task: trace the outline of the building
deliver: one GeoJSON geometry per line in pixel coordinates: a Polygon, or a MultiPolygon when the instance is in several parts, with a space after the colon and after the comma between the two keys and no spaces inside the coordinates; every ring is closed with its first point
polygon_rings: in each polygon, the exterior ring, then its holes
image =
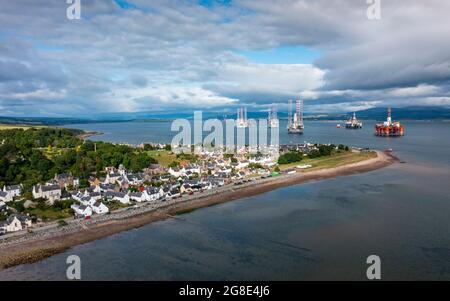
{"type": "Polygon", "coordinates": [[[1,201],[5,203],[7,203],[13,201],[13,197],[11,193],[3,191],[0,191],[0,201],[1,201]]]}
{"type": "Polygon", "coordinates": [[[52,205],[55,201],[60,200],[61,196],[61,190],[60,186],[56,184],[54,185],[41,185],[39,184],[34,186],[32,190],[33,198],[37,199],[41,198],[46,199],[52,205]]]}
{"type": "Polygon", "coordinates": [[[21,195],[22,190],[22,186],[21,184],[19,185],[15,185],[7,186],[5,185],[3,189],[4,192],[7,192],[12,195],[13,199],[15,197],[20,197],[21,195]]]}
{"type": "Polygon", "coordinates": [[[130,203],[130,199],[129,195],[121,192],[107,192],[105,195],[107,199],[114,200],[116,200],[124,204],[128,204],[130,203]]]}
{"type": "Polygon", "coordinates": [[[75,204],[71,206],[71,207],[75,212],[77,216],[84,217],[88,217],[92,215],[92,209],[90,206],[82,205],[75,205],[75,204]]]}
{"type": "Polygon", "coordinates": [[[10,215],[5,221],[1,222],[0,223],[0,233],[14,232],[19,231],[31,226],[32,225],[32,221],[31,220],[28,216],[24,215],[19,215],[13,214],[15,215],[10,215]]]}
{"type": "Polygon", "coordinates": [[[99,201],[96,202],[96,203],[91,206],[94,213],[95,212],[97,214],[105,214],[109,212],[109,208],[101,202],[99,201]]]}
{"type": "Polygon", "coordinates": [[[70,173],[65,173],[61,174],[55,174],[55,175],[54,179],[55,183],[59,185],[60,189],[68,188],[69,187],[73,187],[75,188],[79,186],[79,179],[71,175],[73,174],[70,173]]]}

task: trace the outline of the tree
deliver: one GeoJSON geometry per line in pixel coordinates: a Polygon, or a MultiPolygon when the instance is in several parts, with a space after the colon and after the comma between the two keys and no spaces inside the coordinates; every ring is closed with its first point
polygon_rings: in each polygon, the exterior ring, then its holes
{"type": "Polygon", "coordinates": [[[280,156],[278,160],[278,164],[287,164],[296,162],[300,162],[302,159],[302,153],[298,152],[289,152],[280,156]]]}

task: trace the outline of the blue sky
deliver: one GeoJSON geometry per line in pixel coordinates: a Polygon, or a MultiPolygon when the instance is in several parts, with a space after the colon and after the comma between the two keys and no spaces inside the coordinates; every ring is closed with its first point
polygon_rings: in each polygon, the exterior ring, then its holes
{"type": "Polygon", "coordinates": [[[267,64],[313,64],[315,60],[320,57],[320,51],[313,50],[302,46],[283,46],[272,49],[268,49],[264,50],[237,51],[237,54],[244,56],[254,63],[267,64]]]}
{"type": "Polygon", "coordinates": [[[234,112],[236,107],[245,105],[249,110],[264,111],[274,103],[283,111],[289,99],[304,98],[306,110],[312,112],[345,112],[376,107],[421,105],[450,106],[450,41],[448,37],[450,2],[436,0],[422,1],[416,0],[383,2],[382,20],[372,22],[366,18],[367,6],[364,1],[250,0],[223,1],[203,0],[81,0],[81,20],[69,20],[66,16],[67,3],[59,0],[49,0],[44,3],[33,0],[19,0],[3,2],[0,14],[0,108],[2,116],[89,116],[113,113],[182,111],[203,110],[234,112]]]}

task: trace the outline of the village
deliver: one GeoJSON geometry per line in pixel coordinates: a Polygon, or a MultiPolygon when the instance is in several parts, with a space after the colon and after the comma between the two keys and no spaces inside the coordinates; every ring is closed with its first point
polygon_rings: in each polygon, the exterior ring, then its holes
{"type": "MultiPolygon", "coordinates": [[[[143,204],[157,205],[176,200],[183,201],[182,196],[191,196],[209,191],[213,191],[225,186],[235,187],[245,183],[262,179],[300,172],[312,167],[311,164],[296,165],[304,158],[320,156],[324,151],[326,156],[331,154],[331,150],[341,152],[348,151],[348,147],[342,146],[309,144],[283,145],[268,151],[263,154],[259,152],[255,153],[244,147],[234,154],[227,154],[223,150],[213,149],[204,149],[196,155],[179,155],[180,160],[172,162],[166,166],[158,164],[151,164],[140,172],[132,172],[126,169],[123,165],[106,167],[104,172],[105,176],[101,177],[92,176],[87,179],[88,185],[82,188],[80,184],[81,180],[70,173],[56,174],[52,180],[34,185],[31,191],[32,198],[28,199],[24,198],[24,193],[22,184],[12,185],[5,185],[0,193],[0,212],[5,218],[0,223],[0,234],[4,234],[24,230],[32,227],[44,225],[51,220],[43,220],[37,216],[21,212],[43,203],[53,210],[63,210],[70,213],[72,219],[89,220],[92,216],[109,214],[116,210],[131,210],[143,204]],[[18,211],[16,203],[22,204],[18,211]],[[60,205],[64,203],[66,207],[60,205]]],[[[162,154],[166,145],[156,144],[151,147],[162,154]]],[[[60,218],[59,222],[64,225],[64,219],[60,218]]]]}

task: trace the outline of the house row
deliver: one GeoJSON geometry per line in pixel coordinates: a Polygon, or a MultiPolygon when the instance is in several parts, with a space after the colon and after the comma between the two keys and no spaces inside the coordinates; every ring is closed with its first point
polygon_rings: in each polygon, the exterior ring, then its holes
{"type": "Polygon", "coordinates": [[[99,215],[108,213],[109,209],[103,202],[99,201],[95,201],[95,202],[87,204],[75,204],[71,205],[71,207],[74,211],[77,216],[82,217],[88,217],[93,215],[94,213],[99,215]]]}

